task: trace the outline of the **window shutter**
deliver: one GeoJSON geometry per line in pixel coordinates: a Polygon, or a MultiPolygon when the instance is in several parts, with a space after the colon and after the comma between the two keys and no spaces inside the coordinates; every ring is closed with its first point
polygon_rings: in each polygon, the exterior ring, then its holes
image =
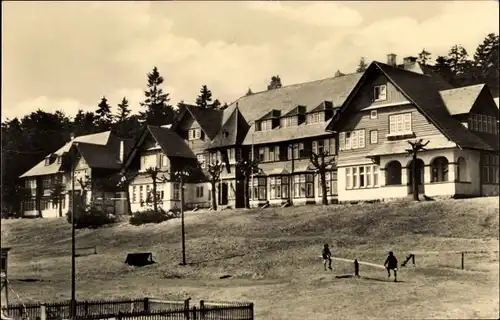
{"type": "Polygon", "coordinates": [[[329,149],[329,151],[328,151],[330,155],[331,155],[335,154],[336,150],[336,146],[335,143],[336,143],[335,138],[332,138],[328,139],[330,144],[329,149]]]}
{"type": "Polygon", "coordinates": [[[340,132],[339,135],[339,150],[343,151],[345,148],[345,132],[340,132]]]}
{"type": "Polygon", "coordinates": [[[318,151],[317,144],[318,144],[317,141],[312,141],[312,151],[315,155],[316,154],[318,153],[317,149],[318,151]]]}
{"type": "Polygon", "coordinates": [[[381,85],[379,91],[380,89],[379,94],[379,99],[382,100],[386,100],[387,94],[387,89],[386,85],[381,85]]]}
{"type": "Polygon", "coordinates": [[[351,148],[353,149],[357,149],[358,147],[358,135],[359,131],[355,131],[351,132],[351,148]]]}
{"type": "Polygon", "coordinates": [[[359,130],[358,133],[358,142],[359,148],[364,148],[365,146],[365,130],[363,129],[364,130],[359,130]]]}
{"type": "Polygon", "coordinates": [[[405,114],[404,115],[404,129],[402,129],[406,132],[410,132],[412,131],[411,124],[411,113],[407,113],[405,114]]]}

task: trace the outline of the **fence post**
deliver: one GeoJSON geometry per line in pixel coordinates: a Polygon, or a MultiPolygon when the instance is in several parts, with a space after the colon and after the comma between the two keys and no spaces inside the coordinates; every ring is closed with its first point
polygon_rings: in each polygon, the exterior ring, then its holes
{"type": "Polygon", "coordinates": [[[200,320],[204,320],[204,315],[205,317],[204,311],[205,307],[204,304],[204,300],[201,300],[200,303],[200,320]]]}
{"type": "Polygon", "coordinates": [[[197,318],[197,311],[196,306],[193,306],[193,318],[191,319],[196,320],[197,318]]]}
{"type": "Polygon", "coordinates": [[[354,269],[355,277],[359,277],[359,264],[357,259],[355,259],[354,262],[354,269]]]}
{"type": "Polygon", "coordinates": [[[465,253],[463,252],[461,252],[461,268],[463,271],[464,267],[464,257],[465,253]]]}
{"type": "Polygon", "coordinates": [[[149,312],[150,308],[149,302],[149,298],[145,297],[147,298],[144,298],[144,310],[145,312],[149,312]]]}
{"type": "Polygon", "coordinates": [[[190,311],[189,313],[190,310],[189,303],[190,298],[184,300],[184,309],[185,319],[188,320],[189,320],[190,316],[189,318],[190,311]]]}
{"type": "Polygon", "coordinates": [[[413,253],[411,256],[413,266],[415,266],[415,256],[413,253]]]}
{"type": "Polygon", "coordinates": [[[94,246],[94,254],[97,254],[97,246],[94,246]]]}
{"type": "Polygon", "coordinates": [[[45,304],[41,304],[40,307],[40,320],[46,320],[46,308],[45,304]]]}
{"type": "Polygon", "coordinates": [[[252,320],[254,320],[254,304],[252,303],[250,303],[250,315],[252,320]]]}
{"type": "Polygon", "coordinates": [[[84,315],[87,316],[89,312],[88,311],[89,308],[88,303],[87,301],[84,301],[84,315]]]}

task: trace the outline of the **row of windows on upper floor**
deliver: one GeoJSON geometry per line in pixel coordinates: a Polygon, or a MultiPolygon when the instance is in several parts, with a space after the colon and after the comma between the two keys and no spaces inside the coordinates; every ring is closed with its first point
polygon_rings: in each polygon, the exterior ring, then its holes
{"type": "Polygon", "coordinates": [[[498,129],[499,131],[497,119],[495,117],[481,114],[470,114],[469,118],[467,123],[462,123],[465,127],[472,131],[482,132],[487,133],[498,135],[498,129]]]}

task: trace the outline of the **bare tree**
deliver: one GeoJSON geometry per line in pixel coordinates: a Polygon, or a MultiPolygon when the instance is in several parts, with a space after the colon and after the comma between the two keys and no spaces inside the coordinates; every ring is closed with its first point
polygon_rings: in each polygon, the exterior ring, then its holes
{"type": "Polygon", "coordinates": [[[211,185],[211,189],[212,207],[213,210],[217,210],[216,193],[216,184],[218,180],[219,182],[220,176],[225,166],[224,163],[221,162],[217,160],[216,162],[212,164],[208,164],[206,172],[207,171],[209,175],[209,181],[211,185]]]}
{"type": "Polygon", "coordinates": [[[157,167],[149,167],[146,171],[147,174],[151,177],[153,186],[153,190],[152,191],[154,196],[152,197],[153,207],[154,211],[157,212],[158,210],[158,202],[159,198],[157,194],[157,184],[159,183],[163,183],[167,181],[167,179],[164,174],[166,173],[166,171],[162,171],[157,167]]]}
{"type": "Polygon", "coordinates": [[[244,191],[245,207],[248,208],[250,207],[249,201],[248,190],[248,186],[250,178],[252,174],[256,174],[261,172],[261,169],[259,167],[259,162],[257,159],[251,160],[241,159],[237,164],[237,168],[239,169],[242,174],[244,178],[244,191]]]}
{"type": "Polygon", "coordinates": [[[131,205],[129,188],[131,181],[139,174],[136,172],[123,172],[121,173],[120,174],[120,179],[117,185],[117,187],[118,187],[125,191],[128,210],[128,213],[131,214],[131,205]]]}
{"type": "Polygon", "coordinates": [[[310,160],[311,164],[315,167],[320,178],[320,182],[322,187],[322,203],[327,206],[328,203],[326,183],[326,176],[327,168],[335,163],[336,159],[330,156],[329,152],[323,150],[317,153],[310,151],[310,160]]]}
{"type": "Polygon", "coordinates": [[[65,189],[64,185],[60,180],[52,185],[51,190],[50,198],[53,203],[57,203],[59,211],[59,217],[62,217],[62,204],[65,194],[64,195],[65,189]]]}
{"type": "Polygon", "coordinates": [[[427,142],[423,143],[423,139],[417,139],[419,140],[411,141],[406,141],[409,143],[411,148],[405,150],[408,152],[408,156],[412,156],[412,168],[411,166],[412,174],[411,172],[412,178],[412,183],[413,199],[417,201],[419,200],[418,186],[417,175],[417,165],[418,153],[421,151],[426,151],[425,146],[429,143],[429,139],[427,142]]]}
{"type": "Polygon", "coordinates": [[[87,193],[90,189],[92,184],[92,181],[89,175],[84,175],[86,176],[81,177],[76,180],[80,186],[82,192],[80,196],[81,200],[81,204],[82,202],[85,207],[87,205],[86,201],[87,197],[87,193]]]}

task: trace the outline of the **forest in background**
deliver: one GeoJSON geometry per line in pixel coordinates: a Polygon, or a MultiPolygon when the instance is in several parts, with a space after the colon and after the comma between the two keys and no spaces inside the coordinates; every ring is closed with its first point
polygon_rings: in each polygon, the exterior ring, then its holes
{"type": "MultiPolygon", "coordinates": [[[[8,119],[2,122],[1,131],[2,148],[1,153],[2,162],[1,183],[2,211],[15,207],[22,201],[24,185],[18,177],[45,158],[46,155],[58,149],[70,140],[71,135],[79,136],[103,131],[112,130],[119,136],[126,138],[135,138],[145,124],[156,126],[170,124],[174,121],[182,101],[175,106],[170,105],[170,95],[162,89],[165,80],[155,66],[147,76],[146,88],[139,113],[132,112],[126,96],[113,108],[105,96],[101,97],[94,111],[86,110],[79,110],[75,117],[70,117],[61,110],[51,114],[40,109],[21,118],[8,119]]],[[[486,36],[476,49],[472,56],[460,45],[453,45],[446,56],[438,56],[434,59],[431,52],[424,50],[416,54],[419,62],[431,67],[445,78],[452,86],[459,87],[483,83],[488,85],[494,97],[499,97],[499,36],[493,33],[486,36]]],[[[228,105],[212,98],[212,91],[204,84],[196,100],[196,105],[203,108],[225,109],[228,105]]],[[[271,77],[267,90],[273,90],[282,87],[281,79],[278,75],[271,77]]],[[[368,67],[365,58],[361,58],[356,72],[362,72],[368,67]]],[[[245,95],[255,94],[249,87],[245,95]]],[[[345,75],[341,71],[337,70],[335,76],[345,75]]]]}

